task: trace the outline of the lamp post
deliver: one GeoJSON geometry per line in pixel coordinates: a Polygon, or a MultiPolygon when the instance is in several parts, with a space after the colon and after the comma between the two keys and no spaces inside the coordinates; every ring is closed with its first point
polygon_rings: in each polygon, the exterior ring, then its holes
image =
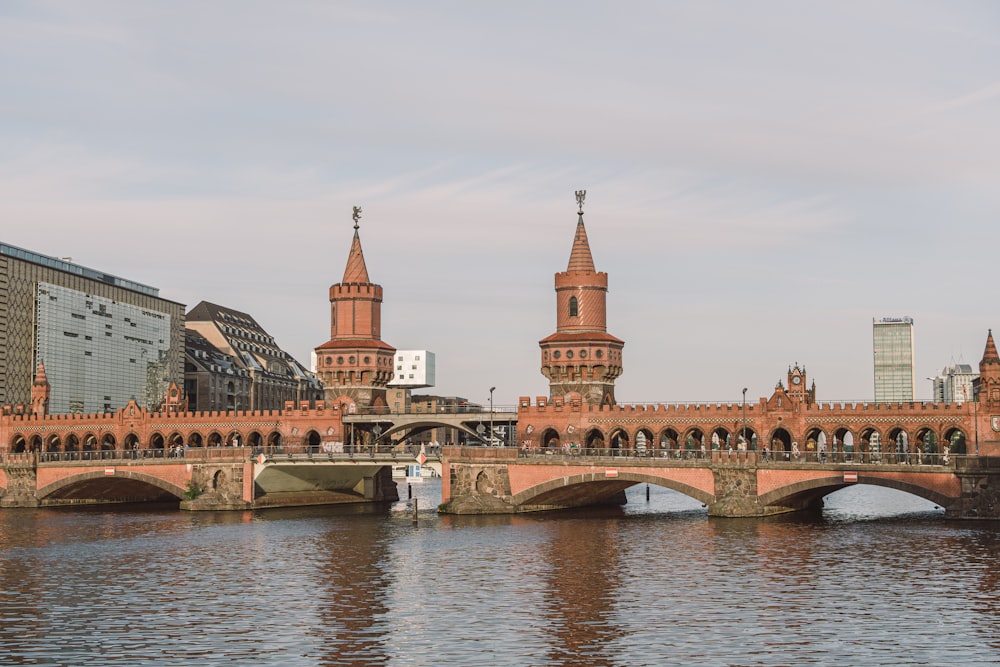
{"type": "Polygon", "coordinates": [[[490,403],[490,422],[489,437],[488,444],[491,445],[493,444],[494,434],[493,427],[494,429],[493,416],[493,394],[496,388],[495,386],[491,386],[489,390],[490,395],[489,399],[490,403]]]}
{"type": "Polygon", "coordinates": [[[745,445],[747,441],[746,434],[746,394],[748,390],[745,386],[742,390],[742,426],[741,437],[743,441],[745,445]]]}

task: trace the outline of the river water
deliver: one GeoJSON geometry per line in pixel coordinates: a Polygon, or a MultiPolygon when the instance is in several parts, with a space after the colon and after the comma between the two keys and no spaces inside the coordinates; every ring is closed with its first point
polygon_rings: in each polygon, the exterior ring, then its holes
{"type": "Polygon", "coordinates": [[[1000,665],[1000,524],[947,522],[939,509],[913,496],[874,487],[853,487],[829,496],[823,513],[750,520],[709,518],[697,502],[663,488],[632,487],[627,507],[525,516],[461,517],[436,515],[440,480],[410,486],[420,509],[415,523],[406,484],[399,485],[402,501],[391,506],[282,509],[259,512],[183,513],[172,507],[133,506],[0,511],[0,665],[116,666],[549,665],[1000,665]]]}

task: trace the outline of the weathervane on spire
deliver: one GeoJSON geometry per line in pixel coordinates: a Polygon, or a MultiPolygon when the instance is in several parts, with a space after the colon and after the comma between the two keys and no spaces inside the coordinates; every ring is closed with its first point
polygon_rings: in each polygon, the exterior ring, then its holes
{"type": "Polygon", "coordinates": [[[585,198],[586,194],[586,190],[579,190],[575,192],[575,193],[579,208],[578,214],[583,216],[583,205],[585,198]]]}
{"type": "Polygon", "coordinates": [[[361,217],[362,209],[358,206],[353,206],[353,211],[354,229],[357,230],[360,228],[358,222],[361,217]]]}

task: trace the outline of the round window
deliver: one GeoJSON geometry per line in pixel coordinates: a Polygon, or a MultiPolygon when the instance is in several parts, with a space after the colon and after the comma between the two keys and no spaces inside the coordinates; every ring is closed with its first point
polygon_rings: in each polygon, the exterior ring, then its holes
{"type": "Polygon", "coordinates": [[[337,362],[338,364],[342,364],[344,363],[344,359],[342,356],[338,356],[337,358],[337,362]]]}
{"type": "Polygon", "coordinates": [[[587,351],[585,350],[580,350],[579,353],[579,355],[581,359],[585,359],[587,355],[587,351]]]}
{"type": "Polygon", "coordinates": [[[567,360],[568,359],[572,359],[574,355],[574,354],[572,350],[568,350],[566,353],[567,360]]]}
{"type": "Polygon", "coordinates": [[[603,356],[603,351],[601,350],[597,350],[595,353],[596,358],[601,359],[603,356]]]}
{"type": "Polygon", "coordinates": [[[560,351],[557,350],[553,352],[553,355],[554,359],[558,359],[562,356],[561,355],[560,351]]]}

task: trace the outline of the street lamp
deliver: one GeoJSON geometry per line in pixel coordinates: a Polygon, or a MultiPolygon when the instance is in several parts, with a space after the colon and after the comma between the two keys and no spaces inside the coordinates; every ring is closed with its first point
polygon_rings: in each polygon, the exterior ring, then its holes
{"type": "Polygon", "coordinates": [[[489,390],[490,394],[490,420],[489,439],[488,444],[491,445],[493,444],[494,433],[493,428],[493,394],[496,388],[495,386],[491,386],[489,390]]]}
{"type": "Polygon", "coordinates": [[[748,390],[745,386],[742,390],[743,399],[742,397],[742,426],[741,437],[745,445],[746,443],[746,394],[748,390]]]}

